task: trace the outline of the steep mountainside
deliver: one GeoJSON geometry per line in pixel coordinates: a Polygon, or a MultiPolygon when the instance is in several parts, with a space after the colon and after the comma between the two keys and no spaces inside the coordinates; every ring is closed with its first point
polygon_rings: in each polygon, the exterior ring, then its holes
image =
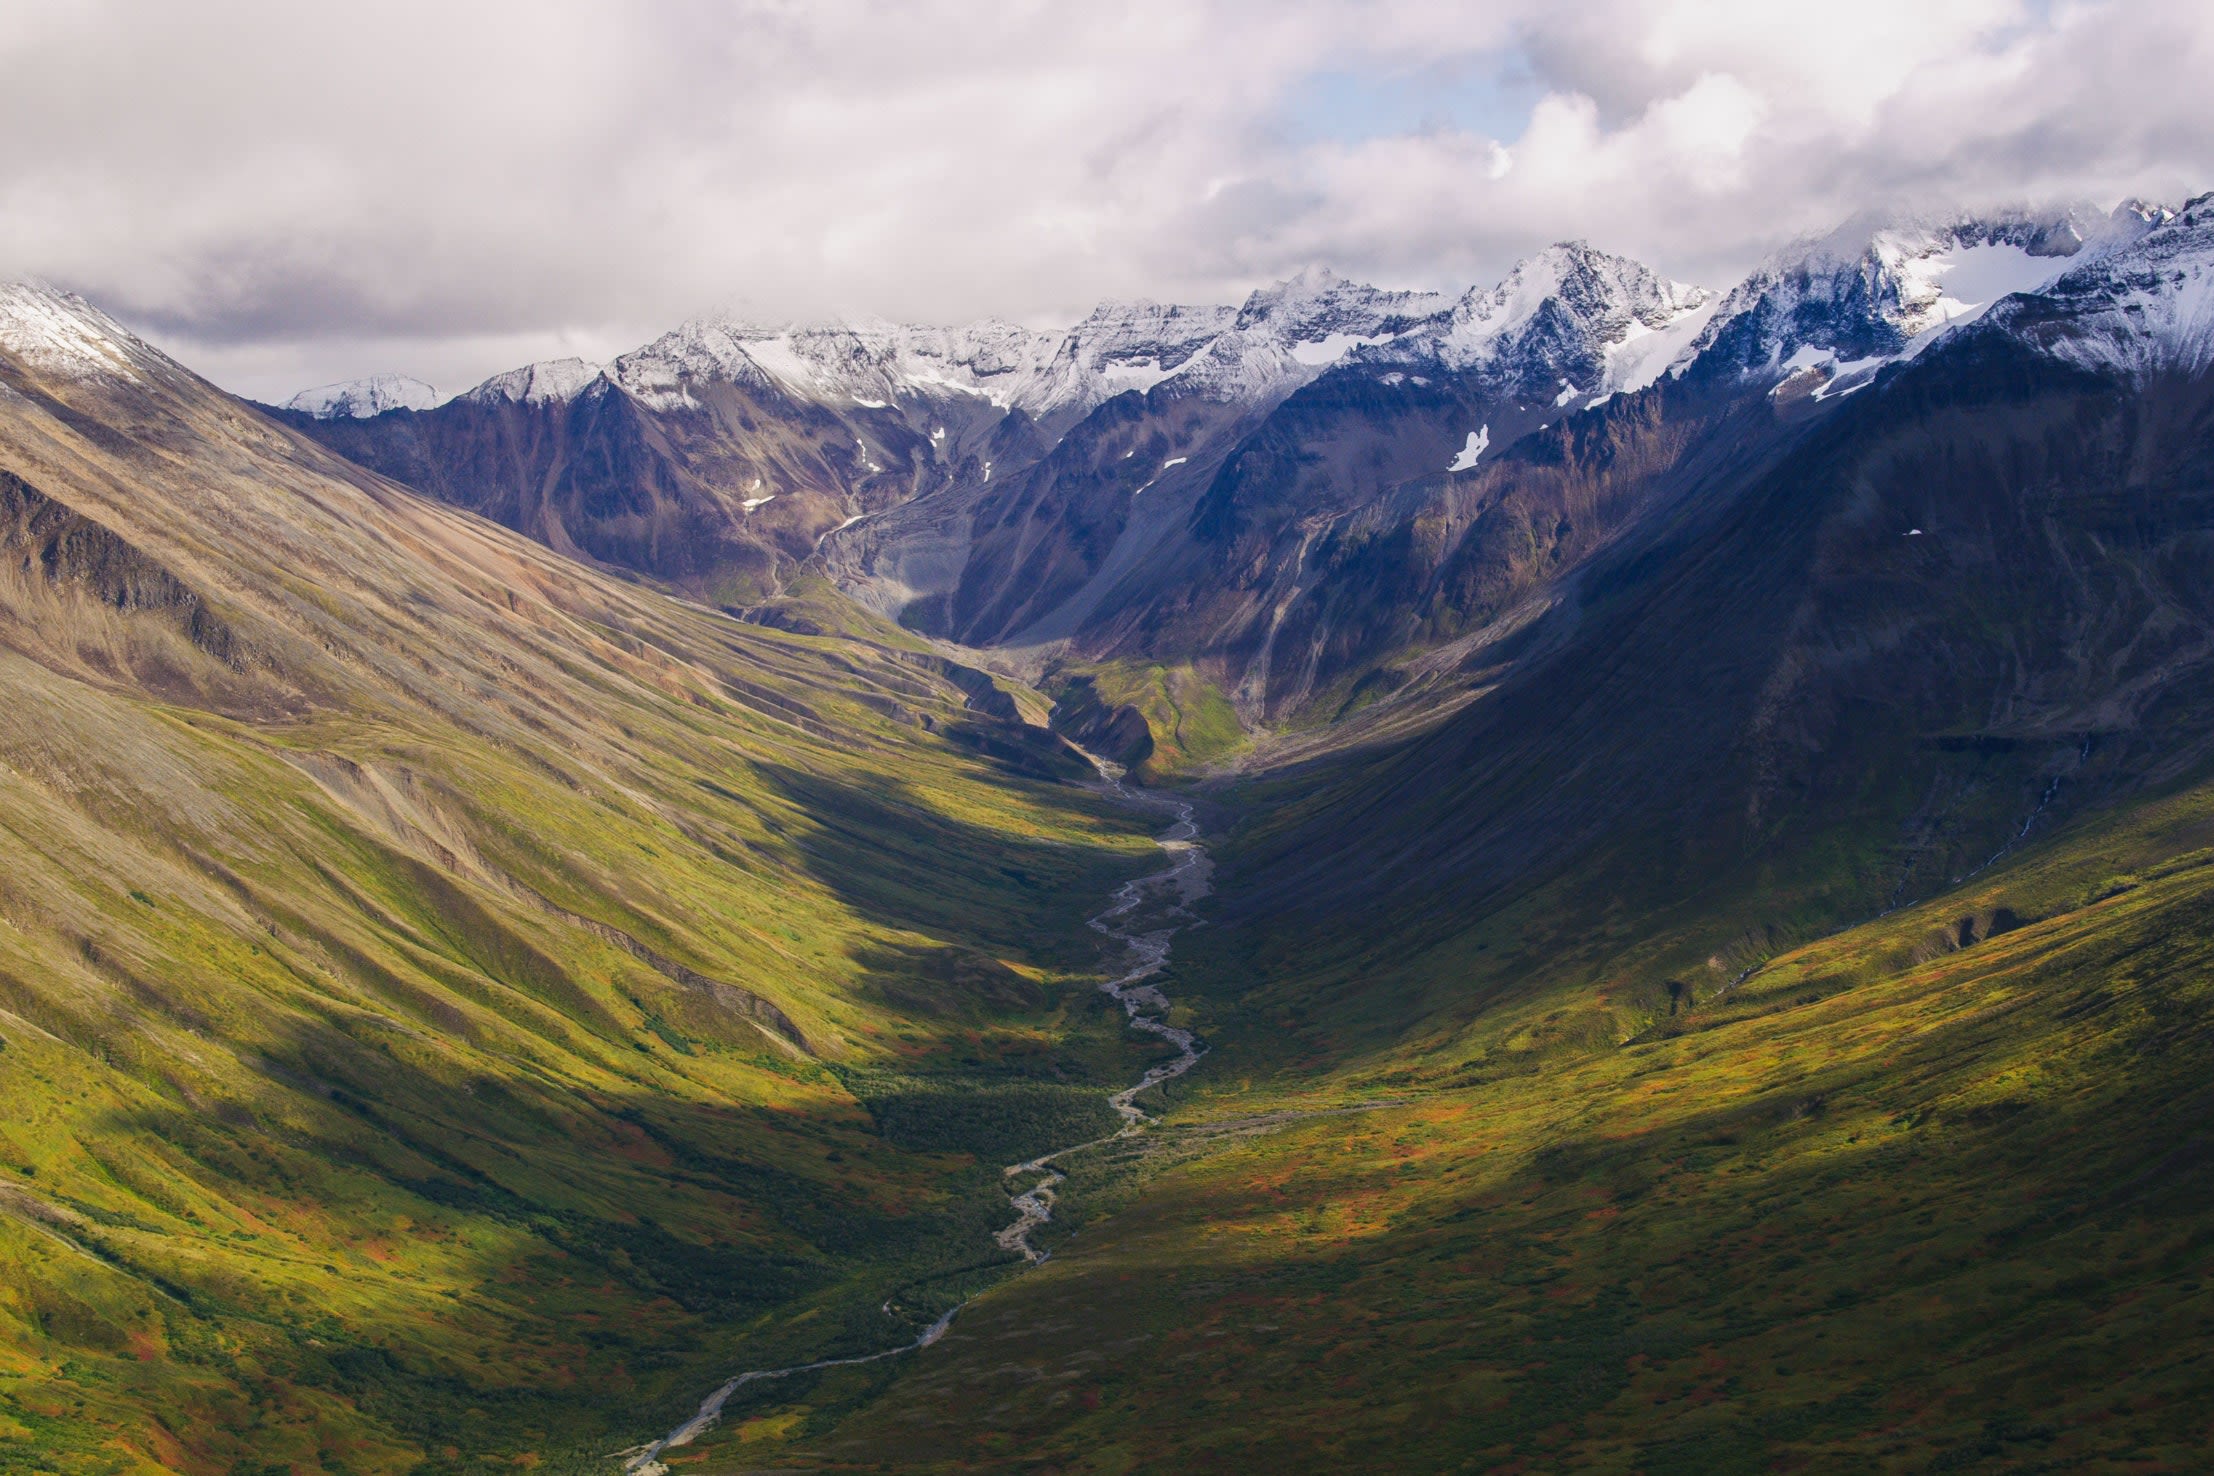
{"type": "Polygon", "coordinates": [[[1500,288],[1459,299],[1380,298],[1325,277],[1304,278],[1253,296],[1233,330],[1138,402],[1101,408],[1039,463],[994,490],[925,499],[840,537],[830,554],[855,591],[914,625],[977,645],[1072,640],[1082,654],[1201,660],[1234,685],[1252,669],[1251,648],[1269,645],[1270,611],[1302,577],[1296,548],[1321,517],[1371,505],[1390,487],[1473,463],[1492,420],[1506,439],[1558,413],[1571,372],[1599,393],[1610,356],[1694,312],[1704,295],[1581,245],[1561,246],[1525,264],[1500,288]],[[1260,546],[1224,549],[1242,512],[1260,546]],[[1210,608],[1188,613],[1179,607],[1202,588],[1210,608]]]}
{"type": "Polygon", "coordinates": [[[913,1332],[1018,1259],[989,1249],[1006,1198],[974,1155],[1031,1152],[1114,1120],[1091,1083],[1132,1075],[1118,1010],[1065,978],[1094,961],[1081,920],[1150,847],[1115,809],[1063,780],[1089,768],[1016,715],[1015,695],[902,639],[804,638],[748,626],[612,579],[359,470],[192,377],[79,301],[24,284],[0,291],[0,1011],[0,1464],[68,1471],[404,1470],[570,1462],[592,1468],[721,1375],[738,1342],[811,1357],[913,1332]]]}
{"type": "MultiPolygon", "coordinates": [[[[1648,874],[1655,895],[1722,884],[1731,867],[1754,867],[1769,903],[1786,888],[1793,833],[1859,832],[1871,846],[1849,890],[1823,860],[1824,906],[1848,917],[1911,899],[1998,851],[2034,812],[2042,824],[2101,787],[2153,784],[2198,761],[2214,674],[2214,613],[2202,575],[2214,546],[2206,462],[2214,447],[2214,385],[2203,372],[2189,313],[2209,226],[2200,205],[2124,250],[2086,262],[2037,295],[2013,297],[1805,423],[1778,458],[1721,467],[1685,484],[1668,511],[1577,570],[1558,605],[1532,631],[1534,655],[1497,695],[1356,785],[1380,851],[1360,868],[1386,886],[1492,888],[1601,840],[1634,854],[1647,842],[1676,860],[1648,874]],[[2117,335],[2114,293],[2089,284],[2135,282],[2146,295],[2117,335]],[[1440,827],[1443,795],[1467,797],[1466,826],[1440,827]],[[1385,821],[1396,803],[1422,823],[1385,821]]],[[[1343,892],[1335,868],[1301,867],[1293,842],[1271,881],[1314,902],[1343,892]]]]}
{"type": "Polygon", "coordinates": [[[405,410],[420,411],[430,409],[441,400],[436,390],[424,382],[402,375],[381,375],[365,379],[322,386],[300,392],[285,403],[284,409],[322,420],[368,419],[394,411],[405,410]]]}

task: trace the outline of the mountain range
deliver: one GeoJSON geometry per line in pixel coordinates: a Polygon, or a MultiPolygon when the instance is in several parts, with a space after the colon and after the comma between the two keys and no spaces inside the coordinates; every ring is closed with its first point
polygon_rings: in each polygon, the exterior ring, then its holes
{"type": "Polygon", "coordinates": [[[1086,661],[1191,661],[1247,714],[1267,722],[1343,699],[1359,683],[1400,680],[1393,659],[1469,635],[1614,533],[1645,501],[1612,498],[1557,438],[1629,437],[1608,456],[1680,456],[1624,428],[1637,395],[1678,393],[1670,429],[1775,391],[1779,407],[1846,394],[2011,293],[2037,288],[2081,255],[2124,251],[2162,212],[2130,204],[2109,215],[2078,209],[1859,221],[1783,252],[1727,293],[1690,287],[1578,242],[1524,260],[1497,286],[1453,296],[1379,290],[1316,271],[1254,293],[1237,309],[1109,303],[1063,334],[987,322],[947,330],[880,323],[774,330],[714,317],[693,322],[600,370],[575,360],[524,367],[434,407],[385,380],[311,391],[286,407],[295,424],[358,461],[574,554],[652,576],[734,609],[763,605],[818,561],[848,595],[923,634],[1086,661]],[[1559,466],[1549,499],[1496,499],[1489,470],[1518,446],[1559,466]],[[1382,580],[1394,587],[1382,608],[1343,595],[1382,580]],[[1338,578],[1347,558],[1389,565],[1338,578]]]}
{"type": "Polygon", "coordinates": [[[609,364],[534,363],[451,398],[392,376],[258,406],[228,396],[76,296],[32,282],[0,289],[0,1469],[95,1471],[827,1470],[2194,1469],[2206,1448],[2214,1151],[2214,195],[2178,204],[1865,218],[1782,251],[1732,288],[1695,287],[1575,241],[1462,295],[1383,290],[1312,271],[1222,308],[1109,303],[1071,329],[695,321],[609,364]]]}

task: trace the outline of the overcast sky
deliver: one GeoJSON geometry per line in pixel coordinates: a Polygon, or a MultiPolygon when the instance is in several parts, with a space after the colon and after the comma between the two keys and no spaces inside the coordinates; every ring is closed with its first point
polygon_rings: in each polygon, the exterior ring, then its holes
{"type": "Polygon", "coordinates": [[[0,273],[38,273],[83,292],[222,384],[261,397],[371,372],[406,371],[450,391],[531,358],[619,353],[702,309],[735,308],[767,320],[869,313],[908,319],[1067,322],[1110,295],[1224,301],[1313,262],[1380,283],[1454,287],[1494,280],[1522,254],[1570,236],[1637,256],[1680,278],[1725,286],[1770,248],[1872,205],[2181,197],[2214,186],[2214,8],[2200,0],[1858,0],[1797,6],[1778,0],[1477,0],[1044,3],[756,3],[116,4],[12,0],[0,16],[0,273]]]}

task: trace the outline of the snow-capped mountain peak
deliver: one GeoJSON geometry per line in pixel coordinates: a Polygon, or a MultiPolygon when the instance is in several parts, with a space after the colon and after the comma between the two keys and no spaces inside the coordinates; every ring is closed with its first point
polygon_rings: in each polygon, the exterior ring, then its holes
{"type": "Polygon", "coordinates": [[[2037,287],[2062,271],[2070,258],[2113,229],[2108,220],[2086,206],[2054,210],[2017,209],[1983,214],[1857,218],[1825,236],[1803,240],[1775,254],[1725,298],[1691,349],[1705,365],[1719,371],[1759,375],[1820,364],[1871,366],[1920,349],[1935,333],[1973,320],[2002,297],[2037,287]]]}
{"type": "Polygon", "coordinates": [[[1708,290],[1663,278],[1641,263],[1574,241],[1556,244],[1518,263],[1496,286],[1471,289],[1435,316],[1386,344],[1362,350],[1354,360],[1365,369],[1381,369],[1405,375],[1437,372],[1474,377],[1514,402],[1539,402],[1559,407],[1647,385],[1701,328],[1716,299],[1708,290]]]}
{"type": "Polygon", "coordinates": [[[34,279],[0,283],[0,349],[32,368],[67,379],[115,378],[134,379],[161,356],[113,320],[78,296],[34,279]]]}
{"type": "Polygon", "coordinates": [[[575,356],[535,363],[494,375],[466,393],[463,398],[480,403],[517,403],[534,405],[565,402],[574,398],[603,374],[601,367],[575,356]]]}
{"type": "Polygon", "coordinates": [[[2110,230],[2098,236],[2077,260],[2035,292],[2002,304],[1986,319],[1988,329],[2005,332],[2058,358],[2092,369],[2116,370],[2137,378],[2168,369],[2198,375],[2214,370],[2214,194],[2205,194],[2172,211],[2131,202],[2114,212],[2110,230]]]}
{"type": "Polygon", "coordinates": [[[1043,373],[1061,339],[991,319],[954,328],[900,325],[879,320],[800,327],[765,327],[720,317],[697,319],[616,362],[612,375],[626,390],[659,409],[697,403],[688,386],[719,381],[760,388],[774,387],[794,397],[830,404],[879,408],[917,396],[971,395],[1007,408],[1027,381],[1043,373]]]}
{"type": "Polygon", "coordinates": [[[1282,398],[1353,352],[1386,344],[1431,321],[1451,306],[1452,298],[1433,292],[1382,289],[1345,279],[1325,269],[1312,268],[1250,294],[1225,329],[1207,341],[1169,381],[1177,394],[1240,404],[1259,404],[1282,398]]]}
{"type": "Polygon", "coordinates": [[[429,383],[399,374],[382,374],[371,377],[321,386],[295,394],[282,408],[325,420],[366,419],[394,410],[425,411],[441,403],[443,398],[429,383]]]}
{"type": "Polygon", "coordinates": [[[1263,332],[1297,343],[1319,343],[1335,337],[1385,337],[1401,332],[1451,306],[1451,297],[1436,292],[1383,289],[1346,279],[1325,268],[1310,267],[1289,278],[1252,292],[1238,310],[1232,326],[1236,331],[1263,332]]]}
{"type": "Polygon", "coordinates": [[[1146,391],[1182,368],[1198,352],[1235,322],[1238,310],[1222,306],[1190,306],[1143,301],[1104,302],[1066,335],[1055,357],[1051,377],[1027,408],[1034,415],[1066,405],[1086,407],[1128,390],[1146,391]]]}
{"type": "Polygon", "coordinates": [[[697,319],[616,362],[610,377],[655,409],[697,404],[692,388],[714,380],[759,387],[828,405],[882,408],[919,399],[973,397],[1045,422],[1082,413],[1115,395],[1175,379],[1178,391],[1237,402],[1288,392],[1358,345],[1382,342],[1445,309],[1450,300],[1434,294],[1380,290],[1315,269],[1251,294],[1242,308],[1108,301],[1070,330],[1041,332],[991,318],[959,326],[901,325],[880,320],[769,328],[718,317],[697,319]]]}
{"type": "Polygon", "coordinates": [[[1442,364],[1458,370],[1529,351],[1532,329],[1567,329],[1601,352],[1671,327],[1710,301],[1707,289],[1663,279],[1640,262],[1594,249],[1582,241],[1561,242],[1517,264],[1495,288],[1468,292],[1455,306],[1436,346],[1442,364]],[[1549,315],[1561,321],[1547,325],[1549,315]]]}
{"type": "Polygon", "coordinates": [[[767,389],[775,383],[748,351],[748,345],[773,337],[779,330],[752,325],[723,315],[692,319],[654,341],[616,359],[608,376],[637,398],[657,409],[669,410],[696,404],[688,388],[689,383],[722,381],[767,389]]]}

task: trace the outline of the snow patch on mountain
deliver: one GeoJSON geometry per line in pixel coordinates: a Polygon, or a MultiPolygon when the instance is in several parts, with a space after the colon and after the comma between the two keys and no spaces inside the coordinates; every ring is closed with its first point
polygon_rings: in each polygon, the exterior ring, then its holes
{"type": "Polygon", "coordinates": [[[773,386],[794,397],[826,404],[882,408],[956,396],[983,400],[1001,411],[1021,410],[1035,418],[1079,414],[1128,389],[1148,390],[1181,368],[1196,349],[1225,326],[1233,310],[1132,303],[1104,305],[1072,330],[1049,333],[991,320],[951,327],[870,322],[771,328],[725,319],[699,319],[617,361],[614,376],[625,389],[656,408],[671,409],[698,403],[693,387],[719,381],[761,388],[773,386]]]}
{"type": "Polygon", "coordinates": [[[1596,250],[1579,241],[1558,244],[1518,264],[1500,284],[1487,292],[1472,291],[1457,305],[1440,345],[1440,360],[1449,368],[1466,369],[1540,346],[1545,335],[1567,332],[1600,349],[1619,344],[1636,331],[1652,332],[1665,328],[1705,302],[1710,295],[1705,289],[1663,279],[1639,262],[1596,250]]]}
{"type": "Polygon", "coordinates": [[[1115,393],[1134,391],[1142,394],[1169,377],[1175,370],[1162,366],[1158,359],[1146,358],[1102,366],[1098,372],[1101,384],[1115,393]]]}
{"type": "Polygon", "coordinates": [[[1390,340],[1385,336],[1334,332],[1325,335],[1322,339],[1308,342],[1295,342],[1291,347],[1291,355],[1298,363],[1311,367],[1322,367],[1335,363],[1353,348],[1374,346],[1390,340]]]}
{"type": "Polygon", "coordinates": [[[1711,312],[1714,298],[1706,289],[1665,279],[1638,262],[1593,249],[1584,242],[1562,242],[1521,262],[1496,287],[1471,289],[1440,315],[1380,348],[1362,350],[1357,359],[1363,366],[1390,367],[1401,373],[1424,368],[1478,378],[1501,396],[1565,407],[1582,395],[1602,397],[1650,383],[1711,312]]]}
{"type": "Polygon", "coordinates": [[[775,382],[754,356],[760,342],[773,334],[727,318],[712,317],[692,320],[635,351],[619,357],[610,368],[608,378],[649,407],[666,412],[698,405],[690,391],[691,384],[721,382],[762,389],[772,388],[775,382]]]}
{"type": "Polygon", "coordinates": [[[716,380],[758,387],[774,386],[796,398],[875,409],[956,396],[982,399],[1001,411],[1020,409],[1037,417],[1063,409],[1083,410],[1131,387],[1149,388],[1165,375],[1163,356],[1180,361],[1182,344],[1143,330],[1146,319],[1158,321],[1195,310],[1136,305],[1117,311],[1108,307],[1070,333],[1043,332],[993,320],[952,327],[869,322],[808,327],[765,328],[726,320],[699,320],[616,362],[616,378],[627,390],[660,409],[698,402],[687,387],[716,380]],[[1119,325],[1139,328],[1126,338],[1112,330],[1119,325]]]}
{"type": "MultiPolygon", "coordinates": [[[[1279,399],[1351,353],[1383,343],[1446,310],[1451,300],[1437,294],[1381,290],[1313,270],[1254,292],[1240,308],[1108,301],[1071,329],[1044,332],[992,319],[949,327],[870,320],[807,326],[757,324],[727,314],[700,317],[619,358],[605,370],[575,359],[530,365],[495,376],[468,394],[473,401],[541,403],[575,398],[603,378],[658,412],[698,408],[712,384],[770,391],[835,408],[894,409],[956,398],[981,400],[1002,413],[1021,411],[1055,434],[1110,398],[1175,382],[1175,392],[1240,403],[1279,399]]],[[[422,409],[435,401],[427,387],[390,376],[304,392],[291,405],[317,414],[367,416],[392,408],[422,409]]]]}
{"type": "Polygon", "coordinates": [[[1470,432],[1464,445],[1447,469],[1449,473],[1459,472],[1473,468],[1489,445],[1489,432],[1487,423],[1477,431],[1470,432]]]}
{"type": "Polygon", "coordinates": [[[1282,399],[1346,357],[1381,351],[1412,331],[1434,323],[1452,304],[1451,298],[1439,293],[1382,289],[1348,281],[1324,269],[1311,269],[1251,294],[1225,329],[1207,341],[1171,379],[1175,392],[1235,404],[1262,404],[1282,399]]]}
{"type": "Polygon", "coordinates": [[[1955,245],[1900,259],[1895,268],[1899,285],[1900,306],[1895,321],[1911,341],[1945,326],[1972,320],[2000,298],[2036,287],[2054,276],[2058,266],[2053,258],[2034,255],[2019,245],[2002,241],[1970,245],[1955,245]]]}
{"type": "Polygon", "coordinates": [[[430,384],[404,375],[386,374],[326,385],[303,391],[286,401],[282,408],[307,414],[322,420],[366,419],[395,410],[425,411],[443,402],[443,398],[430,384]]]}
{"type": "Polygon", "coordinates": [[[1065,336],[1047,371],[1016,397],[1016,404],[1037,419],[1082,413],[1121,393],[1148,392],[1186,367],[1194,355],[1233,324],[1238,310],[1221,306],[1191,306],[1135,301],[1103,303],[1065,336]]]}
{"type": "Polygon", "coordinates": [[[1672,368],[1679,368],[1721,304],[1721,298],[1712,295],[1684,309],[1659,327],[1649,327],[1641,321],[1632,321],[1621,339],[1606,348],[1606,375],[1601,394],[1592,403],[1616,393],[1632,393],[1650,386],[1672,368]]]}

